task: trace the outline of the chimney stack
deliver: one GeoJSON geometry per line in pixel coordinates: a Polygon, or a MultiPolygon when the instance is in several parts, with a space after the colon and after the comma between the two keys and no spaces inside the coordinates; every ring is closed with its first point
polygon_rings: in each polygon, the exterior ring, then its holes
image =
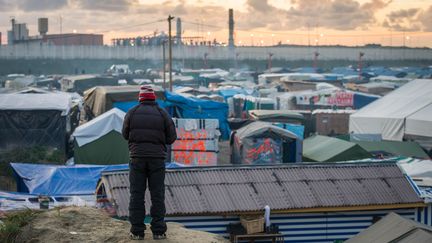
{"type": "Polygon", "coordinates": [[[176,27],[176,39],[177,45],[182,45],[182,25],[181,18],[177,18],[176,27]]]}
{"type": "Polygon", "coordinates": [[[229,33],[228,46],[230,47],[234,47],[234,24],[233,9],[229,9],[229,33]]]}

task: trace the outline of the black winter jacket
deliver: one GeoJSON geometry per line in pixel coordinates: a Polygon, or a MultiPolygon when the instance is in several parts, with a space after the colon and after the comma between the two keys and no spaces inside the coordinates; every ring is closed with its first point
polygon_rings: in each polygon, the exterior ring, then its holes
{"type": "Polygon", "coordinates": [[[175,126],[169,115],[164,109],[160,108],[155,101],[145,101],[130,109],[127,113],[124,120],[122,132],[123,137],[128,140],[130,155],[131,158],[167,158],[167,145],[173,144],[177,137],[175,126]]]}

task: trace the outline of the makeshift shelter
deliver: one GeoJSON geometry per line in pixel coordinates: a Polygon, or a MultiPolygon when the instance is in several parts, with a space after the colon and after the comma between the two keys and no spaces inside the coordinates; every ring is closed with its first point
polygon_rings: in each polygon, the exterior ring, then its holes
{"type": "Polygon", "coordinates": [[[418,79],[412,81],[390,93],[382,98],[366,106],[350,116],[350,121],[349,128],[350,132],[364,134],[382,134],[382,138],[385,140],[401,141],[407,134],[414,137],[424,137],[432,139],[432,116],[430,116],[432,108],[432,80],[428,79],[418,79]]]}
{"type": "Polygon", "coordinates": [[[425,159],[429,159],[429,157],[423,150],[416,142],[411,142],[389,141],[353,141],[367,151],[376,157],[400,156],[420,158],[425,159]]]}
{"type": "Polygon", "coordinates": [[[171,146],[171,161],[186,165],[202,166],[217,165],[217,155],[219,151],[218,143],[220,134],[219,127],[219,120],[215,119],[178,119],[174,118],[173,120],[176,128],[177,135],[177,139],[171,146]]]}
{"type": "Polygon", "coordinates": [[[62,91],[75,92],[77,92],[81,94],[86,90],[96,86],[114,86],[118,85],[118,81],[117,78],[112,77],[108,76],[104,76],[92,75],[87,74],[85,75],[75,75],[67,76],[63,77],[60,81],[62,91]]]}
{"type": "Polygon", "coordinates": [[[255,121],[263,121],[272,123],[272,124],[285,129],[294,133],[300,138],[304,138],[305,130],[304,122],[305,122],[304,116],[300,113],[294,111],[284,110],[249,110],[248,113],[250,118],[255,121]]]}
{"type": "Polygon", "coordinates": [[[383,218],[378,220],[377,222],[347,241],[344,242],[349,243],[362,243],[366,242],[381,243],[395,242],[404,243],[414,242],[419,243],[427,243],[432,242],[432,227],[425,225],[403,217],[395,213],[390,213],[383,218]]]}
{"type": "Polygon", "coordinates": [[[269,122],[289,123],[296,124],[303,124],[304,120],[304,116],[301,114],[297,112],[286,110],[249,110],[248,113],[250,117],[254,120],[264,121],[269,122]]]}
{"type": "Polygon", "coordinates": [[[173,117],[181,118],[200,119],[218,119],[222,139],[229,139],[230,130],[227,118],[228,118],[228,105],[225,103],[207,100],[203,100],[192,97],[187,97],[166,91],[165,94],[165,101],[160,101],[160,104],[164,107],[171,107],[175,111],[173,117]]]}
{"type": "Polygon", "coordinates": [[[278,163],[301,162],[302,139],[295,134],[287,130],[265,122],[254,122],[239,129],[231,134],[230,144],[231,148],[231,164],[273,164],[278,163]]]}
{"type": "Polygon", "coordinates": [[[349,120],[349,116],[355,112],[354,110],[344,110],[322,109],[317,109],[312,112],[313,120],[315,123],[315,131],[320,135],[328,135],[332,136],[337,135],[348,134],[349,120]]]}
{"type": "MultiPolygon", "coordinates": [[[[393,211],[413,220],[420,213],[425,205],[405,176],[395,163],[371,163],[365,164],[337,163],[328,165],[318,164],[288,164],[268,166],[255,165],[251,166],[195,167],[167,170],[165,191],[166,199],[166,221],[177,222],[187,227],[227,236],[226,227],[231,223],[239,223],[239,215],[252,215],[263,214],[263,209],[267,204],[271,209],[270,222],[278,226],[284,237],[284,242],[330,242],[341,241],[351,238],[372,224],[376,217],[382,217],[393,211]]],[[[96,191],[97,197],[115,204],[116,216],[124,218],[128,216],[129,192],[128,170],[104,172],[96,191]]],[[[147,191],[146,199],[151,197],[147,191]]],[[[147,210],[151,206],[146,204],[147,210]]]]}
{"type": "Polygon", "coordinates": [[[76,117],[71,117],[72,109],[77,110],[77,107],[72,107],[71,96],[53,93],[35,93],[23,94],[16,93],[12,94],[0,94],[0,149],[7,149],[19,147],[44,146],[65,151],[67,142],[70,134],[73,128],[71,124],[76,123],[76,117]]]}
{"type": "Polygon", "coordinates": [[[317,135],[308,138],[304,140],[303,145],[303,160],[310,162],[333,162],[355,160],[370,158],[371,156],[369,153],[358,145],[354,143],[335,138],[317,135]]]}
{"type": "MultiPolygon", "coordinates": [[[[131,107],[130,103],[137,104],[140,86],[128,85],[124,86],[98,86],[85,91],[84,94],[84,101],[86,109],[86,112],[90,112],[93,117],[98,116],[114,107],[116,107],[124,111],[123,106],[131,107]]],[[[161,90],[154,87],[157,97],[163,96],[161,90]]]]}
{"type": "Polygon", "coordinates": [[[74,138],[74,157],[75,163],[82,164],[123,164],[129,162],[129,156],[128,143],[121,135],[125,113],[117,108],[113,108],[92,120],[78,127],[72,135],[74,138]]]}

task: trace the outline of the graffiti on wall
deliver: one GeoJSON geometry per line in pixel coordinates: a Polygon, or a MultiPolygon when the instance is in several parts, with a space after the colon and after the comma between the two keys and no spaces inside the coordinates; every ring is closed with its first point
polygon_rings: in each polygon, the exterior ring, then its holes
{"type": "Polygon", "coordinates": [[[175,162],[180,163],[187,165],[216,165],[217,163],[217,158],[216,153],[212,152],[204,152],[182,151],[173,151],[172,154],[172,158],[173,158],[175,162]]]}
{"type": "Polygon", "coordinates": [[[282,146],[280,140],[275,140],[271,138],[262,138],[256,140],[253,145],[246,149],[246,158],[245,162],[250,164],[267,163],[280,163],[282,159],[281,157],[282,151],[282,146]]]}
{"type": "Polygon", "coordinates": [[[179,139],[186,140],[201,140],[214,139],[215,137],[215,129],[207,130],[203,129],[199,129],[188,131],[186,129],[182,128],[177,128],[177,136],[179,139]]]}
{"type": "Polygon", "coordinates": [[[174,150],[191,151],[205,151],[216,152],[218,151],[217,140],[176,140],[172,146],[173,151],[174,150]]]}
{"type": "Polygon", "coordinates": [[[319,94],[311,94],[297,95],[296,100],[298,105],[311,105],[311,104],[323,106],[334,106],[334,105],[342,107],[349,107],[353,106],[354,94],[349,92],[338,91],[336,92],[327,93],[319,94]]]}

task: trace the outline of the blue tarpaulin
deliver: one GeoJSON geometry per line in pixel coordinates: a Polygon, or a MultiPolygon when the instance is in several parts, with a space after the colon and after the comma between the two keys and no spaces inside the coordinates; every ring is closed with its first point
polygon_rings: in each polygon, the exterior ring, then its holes
{"type": "MultiPolygon", "coordinates": [[[[128,164],[110,165],[81,165],[81,164],[70,166],[23,163],[11,163],[17,184],[17,190],[18,192],[52,196],[69,195],[85,195],[94,194],[98,181],[103,171],[124,170],[128,170],[128,164]]],[[[167,163],[165,168],[175,168],[182,167],[178,164],[174,163],[167,163]]]]}
{"type": "Polygon", "coordinates": [[[219,95],[221,95],[223,97],[225,101],[229,98],[233,97],[234,95],[241,94],[248,95],[248,94],[244,89],[240,88],[231,88],[229,89],[223,89],[219,90],[219,95]]]}
{"type": "Polygon", "coordinates": [[[228,118],[228,105],[225,103],[215,101],[205,100],[200,99],[191,97],[186,97],[173,93],[169,92],[165,92],[166,101],[176,108],[177,114],[179,118],[200,119],[218,119],[220,128],[221,134],[222,139],[228,139],[230,135],[230,130],[227,118],[228,118]]]}
{"type": "MultiPolygon", "coordinates": [[[[115,102],[113,103],[113,107],[117,108],[125,112],[126,112],[133,107],[138,104],[138,101],[127,101],[123,102],[115,102]]],[[[156,100],[156,101],[162,108],[166,108],[169,104],[161,100],[156,100]]]]}
{"type": "Polygon", "coordinates": [[[382,97],[378,96],[378,95],[367,94],[358,92],[355,92],[354,94],[353,101],[353,105],[355,110],[360,109],[369,104],[382,97]]]}
{"type": "MultiPolygon", "coordinates": [[[[159,105],[164,108],[172,108],[176,110],[178,118],[201,119],[218,119],[221,133],[221,139],[228,139],[230,135],[230,130],[227,118],[228,118],[228,105],[225,103],[214,101],[208,100],[204,100],[192,97],[187,97],[166,91],[165,94],[166,100],[157,100],[159,105]]],[[[137,104],[139,103],[134,101],[132,102],[115,102],[114,107],[118,108],[125,112],[137,104]]],[[[169,113],[172,115],[172,112],[169,113]]]]}
{"type": "Polygon", "coordinates": [[[286,123],[271,123],[274,125],[278,127],[280,127],[289,131],[293,133],[298,136],[298,137],[303,139],[304,137],[304,127],[305,126],[301,125],[286,123]]]}

